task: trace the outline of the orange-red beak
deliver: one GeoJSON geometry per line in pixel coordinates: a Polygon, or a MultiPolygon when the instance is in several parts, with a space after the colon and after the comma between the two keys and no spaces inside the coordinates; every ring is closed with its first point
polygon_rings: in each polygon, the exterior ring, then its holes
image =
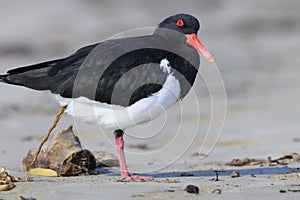
{"type": "Polygon", "coordinates": [[[185,35],[187,39],[186,43],[187,42],[190,45],[197,50],[197,52],[205,58],[210,62],[214,62],[214,58],[213,57],[203,45],[198,38],[196,34],[187,34],[185,35]]]}

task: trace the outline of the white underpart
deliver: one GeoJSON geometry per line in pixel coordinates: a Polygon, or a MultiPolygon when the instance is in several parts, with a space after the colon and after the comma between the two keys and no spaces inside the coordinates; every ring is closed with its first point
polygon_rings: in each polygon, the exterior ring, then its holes
{"type": "Polygon", "coordinates": [[[89,123],[96,123],[100,125],[103,129],[111,130],[122,129],[126,129],[135,125],[145,123],[150,121],[162,114],[172,105],[178,101],[180,94],[180,86],[179,82],[176,78],[171,71],[170,63],[167,59],[163,59],[160,64],[160,68],[164,71],[163,72],[168,74],[167,78],[165,82],[162,87],[162,89],[148,97],[140,100],[133,104],[128,107],[126,107],[115,105],[110,105],[106,103],[97,102],[84,97],[80,97],[75,99],[63,98],[60,96],[57,97],[59,101],[61,106],[68,105],[65,113],[89,123]],[[151,114],[149,113],[151,110],[151,114]]]}

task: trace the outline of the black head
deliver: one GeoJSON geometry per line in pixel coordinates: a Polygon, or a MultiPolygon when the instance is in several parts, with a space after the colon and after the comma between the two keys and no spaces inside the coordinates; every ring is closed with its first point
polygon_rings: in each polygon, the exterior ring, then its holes
{"type": "Polygon", "coordinates": [[[172,16],[171,16],[162,21],[158,26],[158,28],[165,28],[180,32],[180,33],[187,34],[197,34],[198,31],[200,27],[200,23],[199,22],[196,18],[191,15],[187,14],[177,14],[172,16]]]}
{"type": "Polygon", "coordinates": [[[197,52],[208,60],[208,61],[213,62],[214,58],[213,57],[203,45],[197,36],[197,33],[200,28],[200,24],[198,20],[194,17],[188,14],[176,14],[176,15],[168,17],[160,23],[154,32],[154,34],[159,35],[168,41],[173,44],[174,43],[180,44],[181,43],[188,44],[189,46],[194,48],[197,52]]]}

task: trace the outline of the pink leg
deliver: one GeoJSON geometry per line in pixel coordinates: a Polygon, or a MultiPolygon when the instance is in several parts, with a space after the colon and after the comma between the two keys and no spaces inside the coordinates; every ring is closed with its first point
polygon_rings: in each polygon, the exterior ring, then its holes
{"type": "Polygon", "coordinates": [[[124,180],[141,181],[149,181],[154,179],[152,177],[142,176],[130,175],[127,169],[127,167],[124,152],[124,144],[123,135],[123,131],[121,130],[117,130],[116,132],[115,130],[115,143],[118,153],[120,165],[121,175],[123,179],[124,180]]]}

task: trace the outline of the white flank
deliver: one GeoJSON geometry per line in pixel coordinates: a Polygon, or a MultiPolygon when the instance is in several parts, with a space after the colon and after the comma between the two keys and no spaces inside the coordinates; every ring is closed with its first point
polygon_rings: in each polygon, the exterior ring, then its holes
{"type": "Polygon", "coordinates": [[[106,103],[101,103],[96,101],[90,100],[84,97],[80,97],[75,99],[62,98],[61,96],[56,97],[59,101],[61,106],[68,105],[68,106],[65,112],[70,115],[77,118],[89,123],[96,123],[100,125],[103,129],[111,130],[122,129],[124,130],[135,125],[140,124],[151,121],[155,118],[160,115],[178,100],[180,95],[180,86],[179,82],[176,78],[171,72],[171,68],[169,63],[167,59],[163,59],[160,64],[160,66],[164,73],[168,74],[167,78],[161,90],[146,98],[144,98],[129,106],[130,107],[126,107],[115,105],[110,105],[106,103]]]}

